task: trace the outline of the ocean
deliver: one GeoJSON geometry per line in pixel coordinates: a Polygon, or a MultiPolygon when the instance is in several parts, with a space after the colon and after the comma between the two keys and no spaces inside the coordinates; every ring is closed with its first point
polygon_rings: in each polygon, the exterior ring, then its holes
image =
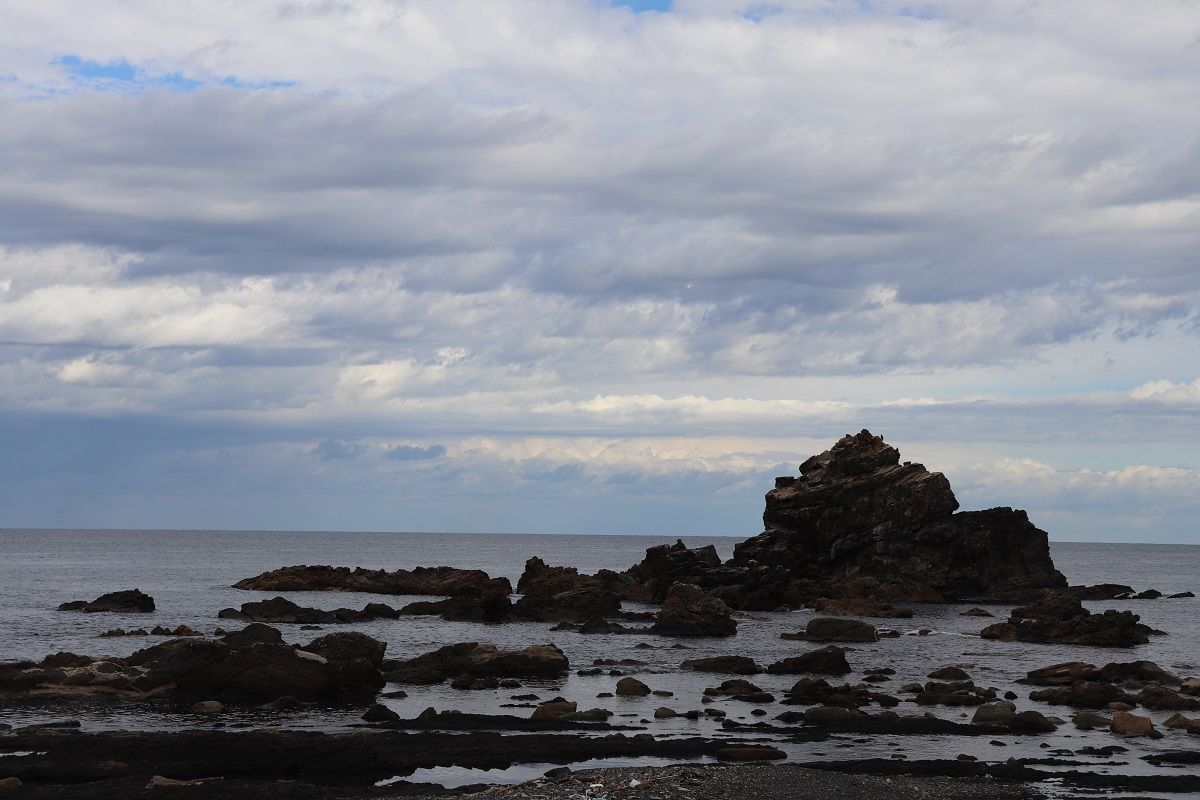
{"type": "MultiPolygon", "coordinates": [[[[37,659],[58,651],[122,656],[160,640],[153,637],[98,638],[108,628],[188,625],[210,635],[217,626],[239,627],[216,617],[218,610],[274,595],[228,588],[237,580],[288,564],[328,564],[390,569],[445,565],[478,568],[516,581],[530,556],[592,572],[602,568],[622,570],[639,561],[647,547],[674,539],[642,536],[330,532],[96,530],[7,530],[0,530],[0,660],[37,659]],[[158,610],[148,615],[90,614],[55,611],[58,604],[135,586],[154,597],[158,610]]],[[[685,641],[689,650],[670,649],[672,641],[637,635],[588,635],[552,630],[549,623],[512,623],[494,626],[421,617],[334,626],[315,632],[281,624],[286,640],[301,644],[331,630],[359,630],[388,642],[388,657],[408,658],[456,641],[485,641],[509,648],[544,642],[557,643],[577,670],[600,658],[636,658],[650,662],[637,676],[655,688],[672,691],[673,698],[596,698],[612,688],[615,677],[572,675],[561,681],[526,681],[526,691],[578,701],[580,709],[604,705],[619,713],[613,722],[645,721],[656,734],[722,735],[714,720],[650,720],[654,707],[698,708],[704,687],[717,684],[722,677],[678,670],[680,660],[711,655],[746,654],[763,664],[809,649],[804,643],[779,639],[781,632],[802,630],[814,612],[762,613],[740,623],[736,638],[685,641]],[[645,640],[655,649],[634,649],[645,640]]],[[[916,606],[914,619],[874,621],[908,635],[929,628],[928,636],[906,635],[856,647],[849,657],[855,672],[886,665],[898,670],[894,682],[878,687],[888,692],[943,665],[965,665],[978,683],[1027,697],[1030,688],[1015,682],[1030,669],[1071,660],[1104,663],[1146,658],[1183,675],[1200,675],[1200,599],[1089,602],[1090,609],[1133,609],[1149,625],[1168,633],[1133,651],[987,641],[973,635],[992,620],[961,616],[957,606],[916,606]]],[[[357,711],[329,707],[282,713],[264,709],[229,709],[218,722],[165,705],[121,704],[82,708],[0,708],[0,722],[16,725],[73,717],[86,729],[160,730],[217,725],[276,726],[342,731],[359,724],[357,711]]],[[[1052,543],[1054,561],[1073,584],[1115,582],[1172,593],[1200,589],[1200,545],[1052,543]]],[[[1112,744],[1107,731],[1084,733],[1067,724],[1047,737],[1012,737],[999,748],[982,737],[953,737],[954,753],[945,753],[945,737],[874,737],[844,748],[839,744],[788,745],[790,755],[801,761],[830,756],[935,758],[962,753],[989,760],[1036,752],[1043,741],[1055,747],[1112,744]]],[[[428,708],[528,715],[528,708],[513,708],[512,690],[459,691],[443,686],[405,687],[410,697],[386,701],[404,717],[428,708]]],[[[318,608],[354,607],[381,600],[397,607],[414,599],[350,593],[292,593],[288,599],[318,608]]],[[[796,677],[761,675],[753,679],[770,692],[783,693],[796,677]]],[[[739,538],[694,537],[688,545],[712,544],[727,558],[739,538]]],[[[1138,740],[1137,754],[1171,748],[1173,735],[1159,743],[1138,740]]],[[[1069,717],[1070,710],[1022,700],[1017,705],[1069,717]]],[[[730,717],[756,721],[745,704],[729,703],[730,717]]],[[[921,707],[942,717],[961,719],[962,709],[921,707]]],[[[1132,756],[1124,770],[1152,770],[1132,756]]],[[[1010,606],[984,606],[1001,619],[1010,606]]],[[[1152,713],[1160,727],[1169,713],[1152,713]]]]}

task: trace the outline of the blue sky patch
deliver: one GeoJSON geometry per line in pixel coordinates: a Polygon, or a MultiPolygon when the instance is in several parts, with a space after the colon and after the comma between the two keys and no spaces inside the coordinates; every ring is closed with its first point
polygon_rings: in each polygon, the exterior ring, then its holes
{"type": "Polygon", "coordinates": [[[84,89],[136,94],[148,88],[157,88],[177,92],[192,92],[206,85],[217,85],[244,90],[266,90],[290,88],[296,84],[292,81],[246,81],[234,76],[205,80],[185,76],[182,72],[156,73],[130,63],[124,59],[116,59],[106,62],[88,60],[69,54],[54,59],[52,63],[63,69],[71,82],[84,89]]]}
{"type": "Polygon", "coordinates": [[[638,13],[650,11],[657,12],[668,12],[672,10],[674,0],[611,0],[611,5],[627,7],[638,13]]]}

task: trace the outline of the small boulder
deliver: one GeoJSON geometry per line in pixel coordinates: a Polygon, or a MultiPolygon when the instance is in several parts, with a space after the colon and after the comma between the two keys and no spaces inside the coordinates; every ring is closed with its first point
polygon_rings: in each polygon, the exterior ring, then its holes
{"type": "Polygon", "coordinates": [[[1142,736],[1155,737],[1156,733],[1151,718],[1121,711],[1114,714],[1110,727],[1112,732],[1126,736],[1142,736]]]}
{"type": "Polygon", "coordinates": [[[623,677],[617,682],[615,691],[617,696],[645,696],[650,694],[651,690],[646,684],[632,677],[623,677]]]}
{"type": "Polygon", "coordinates": [[[936,680],[957,681],[963,681],[970,680],[970,675],[961,668],[952,666],[947,666],[935,670],[928,674],[928,678],[936,680]]]}
{"type": "Polygon", "coordinates": [[[758,674],[762,671],[758,664],[751,658],[744,656],[736,656],[731,655],[687,660],[680,665],[682,669],[706,672],[746,675],[758,674]]]}
{"type": "Polygon", "coordinates": [[[534,720],[548,720],[559,719],[568,714],[575,714],[577,711],[577,704],[572,701],[566,701],[562,698],[555,698],[555,699],[541,703],[534,710],[530,718],[534,720]]]}
{"type": "Polygon", "coordinates": [[[999,701],[978,706],[972,718],[972,723],[979,724],[1009,725],[1017,715],[1015,704],[1008,701],[999,701]]]}
{"type": "Polygon", "coordinates": [[[398,721],[400,718],[399,714],[382,704],[374,704],[363,714],[362,719],[368,722],[389,722],[398,721]]]}
{"type": "Polygon", "coordinates": [[[841,675],[848,674],[851,670],[845,655],[845,649],[831,645],[807,652],[799,656],[787,658],[772,664],[766,669],[769,674],[805,674],[841,675]]]}

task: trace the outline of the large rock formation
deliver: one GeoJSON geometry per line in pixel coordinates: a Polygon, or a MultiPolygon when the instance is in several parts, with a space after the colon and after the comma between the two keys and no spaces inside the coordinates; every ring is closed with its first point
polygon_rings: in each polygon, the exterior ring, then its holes
{"type": "Polygon", "coordinates": [[[766,494],[765,532],[737,546],[729,566],[751,569],[774,564],[787,569],[791,598],[863,596],[918,602],[974,598],[1007,599],[1030,597],[1040,589],[1066,586],[1066,579],[1052,566],[1046,533],[1032,525],[1024,512],[1005,508],[957,513],[958,503],[945,476],[916,463],[900,462],[900,452],[865,430],[844,437],[829,450],[802,463],[799,477],[777,478],[775,489],[766,494]]]}
{"type": "Polygon", "coordinates": [[[399,570],[391,571],[319,565],[298,565],[282,567],[236,582],[232,588],[265,591],[350,591],[399,595],[471,596],[507,596],[513,591],[509,580],[502,577],[492,578],[485,571],[447,567],[418,567],[412,570],[399,570]]]}

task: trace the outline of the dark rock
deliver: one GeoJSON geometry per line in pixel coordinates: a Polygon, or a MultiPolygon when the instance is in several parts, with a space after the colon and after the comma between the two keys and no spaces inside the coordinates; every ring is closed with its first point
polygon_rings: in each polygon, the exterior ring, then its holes
{"type": "Polygon", "coordinates": [[[261,623],[252,623],[241,630],[227,633],[222,636],[221,641],[232,648],[242,648],[258,643],[283,644],[283,637],[279,630],[261,623]]]}
{"type": "Polygon", "coordinates": [[[770,746],[728,746],[717,749],[715,755],[719,760],[740,762],[751,761],[778,760],[786,758],[786,754],[782,751],[770,746]]]}
{"type": "Polygon", "coordinates": [[[993,617],[994,615],[984,609],[976,607],[972,607],[961,613],[961,616],[988,617],[993,617]]]}
{"type": "Polygon", "coordinates": [[[1047,592],[1039,602],[1014,609],[1008,621],[989,626],[979,633],[983,638],[1038,643],[1072,644],[1105,647],[1130,647],[1148,642],[1151,629],[1138,623],[1139,617],[1131,612],[1110,610],[1094,614],[1085,609],[1077,598],[1059,592],[1047,592]]]}
{"type": "Polygon", "coordinates": [[[467,621],[489,623],[500,623],[508,620],[515,606],[507,596],[497,595],[460,595],[436,601],[417,601],[404,606],[397,612],[401,615],[434,615],[452,621],[467,621]]]}
{"type": "Polygon", "coordinates": [[[707,672],[747,675],[757,674],[763,670],[751,658],[744,656],[718,656],[715,657],[687,660],[680,665],[682,669],[707,672]]]}
{"type": "Polygon", "coordinates": [[[1024,682],[1044,686],[1057,686],[1068,685],[1083,680],[1095,680],[1099,675],[1099,670],[1094,665],[1082,662],[1068,662],[1037,669],[1028,672],[1024,682]]]}
{"type": "Polygon", "coordinates": [[[1166,596],[1170,599],[1175,599],[1194,598],[1195,596],[1194,592],[1190,591],[1181,592],[1172,594],[1166,596]]]}
{"type": "Polygon", "coordinates": [[[232,588],[263,591],[350,591],[398,595],[475,596],[508,596],[513,591],[507,578],[492,578],[484,571],[441,567],[388,571],[320,565],[299,565],[279,568],[235,583],[232,588]]]}
{"type": "Polygon", "coordinates": [[[648,548],[642,562],[623,573],[620,581],[610,578],[608,583],[626,599],[651,602],[664,602],[669,591],[677,583],[701,584],[706,582],[710,573],[722,565],[714,545],[688,549],[680,539],[673,545],[660,545],[648,548]]]}
{"type": "Polygon", "coordinates": [[[386,675],[388,680],[404,683],[436,683],[464,673],[477,677],[557,677],[565,674],[569,668],[568,660],[561,650],[551,644],[533,645],[517,651],[503,651],[492,645],[469,642],[445,646],[437,650],[397,664],[386,675]]]}
{"type": "Polygon", "coordinates": [[[1030,524],[1024,512],[1001,508],[986,511],[954,513],[959,506],[945,477],[918,464],[901,464],[898,451],[867,431],[841,439],[832,449],[809,459],[800,466],[801,476],[768,492],[763,534],[737,546],[730,565],[770,564],[784,566],[795,583],[811,585],[813,596],[857,596],[918,602],[987,597],[1003,599],[1031,596],[1040,588],[1065,587],[1067,582],[1051,563],[1046,534],[1030,524]]]}
{"type": "Polygon", "coordinates": [[[878,641],[878,635],[874,627],[859,620],[823,617],[810,620],[806,627],[805,633],[812,641],[828,641],[873,642],[878,641]]]}
{"type": "Polygon", "coordinates": [[[399,612],[386,604],[370,603],[362,611],[344,608],[328,611],[300,606],[282,597],[276,597],[269,600],[243,603],[239,610],[231,608],[222,609],[218,614],[219,618],[258,622],[323,624],[363,622],[381,618],[399,618],[399,612]]]}
{"type": "Polygon", "coordinates": [[[362,719],[368,722],[389,722],[398,721],[400,718],[399,714],[386,706],[379,704],[374,704],[363,714],[362,719]]]}
{"type": "Polygon", "coordinates": [[[1107,664],[1099,670],[1098,677],[1103,680],[1114,682],[1156,683],[1171,686],[1180,686],[1182,682],[1180,677],[1161,668],[1153,662],[1144,660],[1129,662],[1115,662],[1107,664]]]}
{"type": "Polygon", "coordinates": [[[845,655],[845,649],[834,646],[828,646],[816,650],[810,651],[799,656],[787,658],[772,664],[767,668],[767,672],[773,674],[800,674],[804,673],[828,675],[843,675],[849,673],[851,670],[845,655]]]}
{"type": "Polygon", "coordinates": [[[668,636],[731,636],[736,633],[737,624],[730,615],[730,610],[725,603],[705,594],[696,585],[679,583],[672,586],[668,592],[651,631],[656,634],[668,636]]]}
{"type": "Polygon", "coordinates": [[[1062,591],[1082,601],[1092,601],[1129,598],[1134,594],[1134,590],[1131,586],[1111,583],[1106,583],[1085,586],[1081,585],[1070,586],[1062,591]]]}
{"type": "Polygon", "coordinates": [[[382,663],[387,643],[359,632],[336,632],[319,637],[303,647],[304,651],[315,653],[324,657],[331,662],[348,661],[356,659],[363,659],[378,669],[382,663]]]}
{"type": "Polygon", "coordinates": [[[155,610],[154,599],[137,589],[111,592],[104,594],[92,601],[73,601],[61,604],[57,610],[68,611],[130,613],[149,613],[155,610]]]}
{"type": "Polygon", "coordinates": [[[866,598],[818,598],[814,605],[815,610],[826,614],[856,616],[880,618],[910,618],[914,615],[912,609],[896,607],[889,603],[877,601],[866,598]]]}
{"type": "Polygon", "coordinates": [[[616,592],[596,586],[585,586],[551,594],[527,594],[515,603],[512,610],[514,616],[533,621],[570,621],[593,622],[620,615],[621,598],[616,592]]]}
{"type": "Polygon", "coordinates": [[[762,688],[744,679],[731,679],[722,682],[719,687],[709,687],[704,690],[705,695],[743,696],[761,693],[763,692],[762,688]]]}
{"type": "Polygon", "coordinates": [[[1059,686],[1034,691],[1030,695],[1030,699],[1057,705],[1065,705],[1077,708],[1103,709],[1113,702],[1120,702],[1132,704],[1137,700],[1113,684],[1096,681],[1079,681],[1069,686],[1059,686]]]}
{"type": "Polygon", "coordinates": [[[887,707],[898,705],[896,699],[887,695],[873,692],[861,685],[853,686],[846,684],[839,686],[833,686],[823,679],[815,678],[802,678],[792,686],[783,702],[790,705],[811,705],[815,704],[855,708],[875,702],[887,707]]]}
{"type": "Polygon", "coordinates": [[[650,688],[644,683],[632,677],[623,677],[617,682],[615,692],[617,696],[645,696],[651,693],[650,688]]]}
{"type": "Polygon", "coordinates": [[[1137,702],[1145,708],[1151,710],[1170,710],[1174,711],[1189,710],[1200,710],[1200,699],[1185,696],[1165,687],[1153,686],[1143,689],[1137,696],[1137,702]]]}
{"type": "Polygon", "coordinates": [[[937,669],[928,674],[927,677],[934,680],[951,681],[965,681],[970,680],[969,674],[961,668],[952,666],[937,669]]]}

